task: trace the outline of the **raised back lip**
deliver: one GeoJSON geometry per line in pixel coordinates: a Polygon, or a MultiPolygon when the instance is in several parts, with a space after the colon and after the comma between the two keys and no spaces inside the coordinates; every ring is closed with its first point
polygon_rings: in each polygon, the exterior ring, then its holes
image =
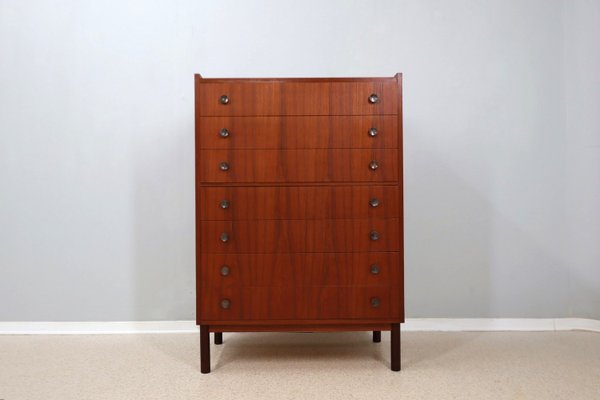
{"type": "Polygon", "coordinates": [[[244,78],[239,77],[231,78],[220,77],[218,78],[204,78],[199,74],[195,74],[196,77],[202,81],[209,83],[238,82],[314,82],[356,82],[387,81],[392,80],[402,76],[402,73],[396,73],[395,75],[388,77],[305,77],[301,78],[297,77],[286,77],[264,78],[256,78],[252,77],[244,78]]]}

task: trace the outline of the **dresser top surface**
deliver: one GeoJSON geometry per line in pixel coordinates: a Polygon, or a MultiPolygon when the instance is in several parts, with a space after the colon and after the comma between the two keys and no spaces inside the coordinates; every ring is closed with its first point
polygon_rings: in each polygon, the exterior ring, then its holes
{"type": "Polygon", "coordinates": [[[206,83],[247,82],[267,83],[274,82],[307,82],[305,83],[314,82],[357,82],[388,81],[397,79],[402,77],[402,73],[398,73],[391,77],[319,77],[303,78],[289,77],[267,78],[255,78],[251,77],[245,78],[207,78],[203,77],[199,74],[195,74],[196,79],[206,83]]]}

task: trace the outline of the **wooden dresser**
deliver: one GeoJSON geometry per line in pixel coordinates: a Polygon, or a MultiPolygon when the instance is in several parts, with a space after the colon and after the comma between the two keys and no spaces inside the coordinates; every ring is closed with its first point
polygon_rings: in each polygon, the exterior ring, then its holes
{"type": "Polygon", "coordinates": [[[197,323],[200,327],[201,372],[210,373],[210,332],[214,332],[215,344],[222,344],[222,332],[274,331],[373,331],[373,342],[380,342],[381,331],[391,331],[391,370],[400,370],[400,323],[404,321],[403,259],[403,227],[402,94],[401,73],[391,78],[207,79],[195,75],[196,226],[197,272],[197,323]]]}

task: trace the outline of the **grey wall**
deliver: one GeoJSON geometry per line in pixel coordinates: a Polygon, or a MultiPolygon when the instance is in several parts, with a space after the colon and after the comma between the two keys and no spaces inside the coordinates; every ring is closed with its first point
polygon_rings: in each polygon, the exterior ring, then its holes
{"type": "Polygon", "coordinates": [[[327,76],[390,76],[399,71],[405,74],[406,303],[408,317],[600,317],[600,48],[600,2],[587,0],[397,1],[144,1],[59,2],[3,0],[0,11],[0,320],[169,320],[194,318],[193,72],[209,77],[327,76]]]}
{"type": "Polygon", "coordinates": [[[576,315],[590,315],[600,319],[600,46],[597,41],[600,36],[600,1],[565,1],[564,78],[566,107],[565,112],[565,135],[566,209],[564,233],[565,237],[565,263],[569,269],[569,277],[568,284],[570,296],[569,312],[576,315]]]}

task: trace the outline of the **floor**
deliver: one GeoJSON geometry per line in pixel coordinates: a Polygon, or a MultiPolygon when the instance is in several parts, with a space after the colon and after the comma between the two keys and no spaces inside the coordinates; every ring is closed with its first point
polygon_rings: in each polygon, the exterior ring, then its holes
{"type": "Polygon", "coordinates": [[[200,375],[198,335],[183,334],[139,335],[23,336],[0,336],[0,400],[101,399],[312,399],[479,399],[600,399],[600,333],[575,332],[486,332],[438,333],[409,332],[402,335],[402,372],[389,371],[389,332],[382,333],[382,343],[372,343],[370,333],[264,333],[224,334],[224,345],[211,345],[213,373],[200,375]]]}

